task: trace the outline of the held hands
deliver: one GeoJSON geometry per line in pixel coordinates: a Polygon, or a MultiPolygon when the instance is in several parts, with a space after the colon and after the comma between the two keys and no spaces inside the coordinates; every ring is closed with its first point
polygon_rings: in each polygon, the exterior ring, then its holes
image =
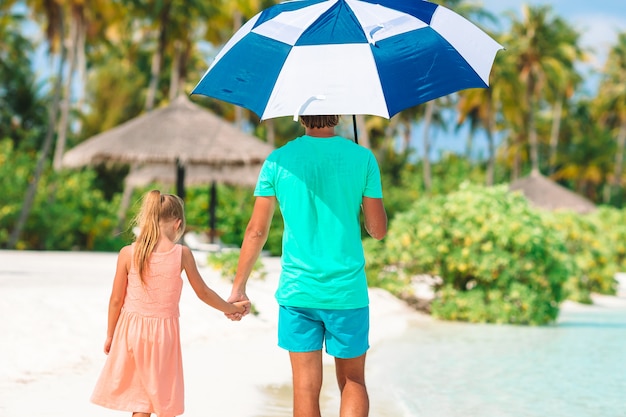
{"type": "Polygon", "coordinates": [[[233,313],[224,313],[226,317],[233,321],[239,321],[250,312],[251,304],[248,298],[243,292],[239,294],[232,294],[227,301],[235,306],[239,307],[237,312],[233,313]]]}

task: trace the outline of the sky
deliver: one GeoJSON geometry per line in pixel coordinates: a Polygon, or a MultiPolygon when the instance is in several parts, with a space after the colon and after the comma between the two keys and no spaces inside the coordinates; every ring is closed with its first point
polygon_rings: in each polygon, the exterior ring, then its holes
{"type": "Polygon", "coordinates": [[[582,35],[581,41],[584,47],[592,47],[597,50],[599,55],[598,64],[602,64],[608,49],[617,41],[617,32],[626,31],[626,2],[622,0],[597,0],[593,1],[585,0],[528,0],[524,1],[516,0],[475,0],[483,5],[483,7],[497,15],[510,11],[521,16],[522,4],[541,5],[549,4],[556,15],[561,17],[578,29],[582,35]]]}
{"type": "MultiPolygon", "coordinates": [[[[555,16],[559,16],[579,30],[581,34],[581,43],[583,48],[591,48],[595,51],[589,65],[596,69],[600,69],[603,65],[610,47],[616,43],[618,33],[626,31],[626,0],[621,0],[516,0],[474,0],[499,18],[504,13],[511,12],[520,17],[523,4],[538,5],[544,5],[549,4],[552,8],[555,16]]],[[[436,159],[444,152],[451,151],[463,153],[467,135],[466,131],[445,133],[435,132],[431,137],[431,157],[436,159]]],[[[422,144],[423,130],[419,125],[413,132],[412,144],[416,149],[418,155],[422,155],[422,144]]],[[[482,137],[475,137],[475,155],[486,156],[486,140],[482,137]]],[[[589,77],[586,90],[594,90],[596,79],[589,77]]],[[[507,27],[493,27],[503,32],[507,27]]],[[[502,26],[508,19],[502,19],[502,26]]],[[[589,69],[582,69],[585,74],[589,69]]]]}

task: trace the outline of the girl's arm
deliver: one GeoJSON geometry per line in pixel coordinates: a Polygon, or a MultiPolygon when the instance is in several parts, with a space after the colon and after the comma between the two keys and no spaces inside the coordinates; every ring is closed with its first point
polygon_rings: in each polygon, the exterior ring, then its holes
{"type": "Polygon", "coordinates": [[[186,273],[188,279],[194,291],[199,298],[208,305],[227,314],[233,314],[235,313],[244,314],[248,308],[249,310],[250,302],[229,303],[222,298],[214,291],[208,287],[198,271],[195,259],[191,251],[187,246],[183,246],[182,251],[182,266],[186,273]]]}
{"type": "Polygon", "coordinates": [[[127,283],[130,266],[131,246],[127,246],[122,248],[118,256],[116,271],[114,279],[113,286],[109,302],[107,336],[104,346],[104,350],[105,354],[109,354],[112,341],[116,326],[126,294],[127,283]]]}

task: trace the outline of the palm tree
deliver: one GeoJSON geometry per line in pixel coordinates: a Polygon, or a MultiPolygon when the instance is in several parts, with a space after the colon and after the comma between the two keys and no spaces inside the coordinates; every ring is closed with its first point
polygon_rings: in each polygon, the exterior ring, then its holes
{"type": "MultiPolygon", "coordinates": [[[[566,110],[571,116],[564,120],[563,126],[564,138],[561,148],[561,159],[558,170],[554,174],[555,179],[567,181],[577,192],[586,196],[593,201],[600,202],[603,197],[603,187],[606,183],[613,166],[612,156],[616,153],[616,143],[610,135],[608,130],[602,127],[593,113],[593,105],[590,101],[585,99],[575,103],[566,110]]],[[[604,187],[605,191],[610,187],[604,187]]]]}
{"type": "Polygon", "coordinates": [[[44,2],[43,12],[46,16],[47,26],[45,31],[51,53],[56,50],[59,51],[59,63],[57,76],[54,84],[49,112],[48,125],[41,151],[38,157],[34,173],[29,183],[18,219],[10,235],[6,246],[11,249],[15,247],[20,237],[33,205],[38,185],[42,175],[51,150],[54,138],[55,128],[55,123],[58,116],[62,85],[64,65],[66,61],[66,48],[59,47],[61,40],[64,39],[64,23],[62,9],[56,2],[44,2]]]}
{"type": "Polygon", "coordinates": [[[507,48],[507,55],[513,57],[520,81],[525,87],[522,97],[522,105],[519,110],[523,113],[523,125],[520,134],[528,138],[531,167],[533,172],[539,172],[540,168],[539,159],[539,140],[536,123],[537,114],[548,98],[548,92],[552,86],[563,84],[560,80],[568,73],[567,69],[573,67],[576,54],[567,52],[573,48],[571,42],[574,31],[564,30],[568,27],[560,18],[552,16],[552,9],[548,6],[538,6],[532,7],[525,5],[522,12],[522,20],[516,20],[513,15],[511,30],[504,36],[503,41],[507,48]]]}
{"type": "Polygon", "coordinates": [[[469,123],[469,127],[468,136],[466,144],[466,157],[469,161],[471,155],[473,136],[480,126],[484,129],[487,137],[488,145],[488,157],[486,181],[486,185],[493,185],[494,178],[495,156],[495,146],[494,139],[496,114],[492,89],[470,89],[459,93],[459,99],[456,106],[458,114],[457,127],[459,127],[465,123],[469,123]]]}
{"type": "Polygon", "coordinates": [[[22,33],[22,28],[26,18],[26,14],[13,8],[13,2],[9,2],[0,6],[0,59],[0,131],[0,139],[9,138],[13,141],[14,149],[37,149],[40,145],[40,131],[46,123],[46,114],[43,100],[39,97],[35,75],[31,60],[35,47],[32,41],[22,33]]]}
{"type": "MultiPolygon", "coordinates": [[[[617,149],[612,180],[612,192],[616,192],[622,185],[623,166],[626,141],[626,31],[619,34],[617,43],[610,51],[602,73],[602,77],[596,102],[596,107],[601,123],[612,132],[616,139],[617,149]]],[[[617,202],[621,205],[621,196],[617,202]]]]}
{"type": "MultiPolygon", "coordinates": [[[[433,118],[437,119],[441,126],[446,127],[440,114],[436,114],[436,111],[441,111],[441,104],[445,103],[443,107],[452,107],[453,100],[434,100],[426,103],[424,114],[423,147],[424,147],[423,166],[424,185],[426,190],[430,190],[431,186],[431,173],[429,156],[430,146],[430,135],[433,118]]],[[[457,13],[473,20],[486,20],[495,21],[494,16],[481,7],[471,3],[468,3],[463,0],[442,0],[436,2],[452,9],[457,13]]],[[[473,110],[465,108],[466,112],[462,117],[464,122],[466,119],[473,110]]],[[[471,136],[476,125],[470,126],[470,138],[471,136]]],[[[463,100],[463,92],[458,94],[459,100],[463,100]]],[[[462,108],[468,105],[467,100],[465,103],[460,105],[462,108]]],[[[471,106],[472,108],[476,103],[474,102],[471,106]]],[[[468,148],[472,146],[468,144],[468,148]]]]}
{"type": "Polygon", "coordinates": [[[549,173],[554,173],[556,169],[557,157],[557,152],[562,120],[565,115],[563,111],[568,108],[567,103],[573,96],[576,90],[582,82],[583,78],[577,70],[575,64],[587,60],[586,54],[580,46],[580,34],[568,24],[560,19],[556,19],[553,23],[555,38],[554,43],[562,46],[556,50],[556,58],[561,64],[555,67],[555,72],[551,78],[551,82],[547,90],[548,100],[551,104],[552,108],[552,121],[549,144],[550,144],[548,161],[549,167],[549,173]]]}
{"type": "Polygon", "coordinates": [[[72,104],[72,90],[78,85],[81,89],[80,97],[82,101],[86,84],[86,73],[87,69],[86,52],[87,44],[90,40],[93,45],[95,39],[104,40],[104,33],[107,28],[107,24],[116,13],[114,11],[119,9],[116,3],[105,0],[72,0],[64,3],[65,8],[60,10],[69,17],[69,29],[67,38],[62,40],[64,46],[67,50],[67,63],[68,67],[63,82],[64,84],[60,107],[61,111],[57,129],[57,137],[55,151],[53,159],[53,166],[55,170],[60,170],[62,166],[61,162],[65,150],[70,120],[70,112],[72,104]],[[74,82],[77,74],[80,82],[74,82]]]}

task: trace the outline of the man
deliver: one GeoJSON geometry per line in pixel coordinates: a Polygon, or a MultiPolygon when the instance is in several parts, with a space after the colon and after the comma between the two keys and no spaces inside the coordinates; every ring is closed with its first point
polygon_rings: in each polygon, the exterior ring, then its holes
{"type": "Polygon", "coordinates": [[[255,191],[256,199],[253,212],[244,236],[238,267],[229,302],[248,300],[245,290],[247,280],[267,238],[276,202],[278,202],[284,221],[282,269],[276,297],[279,304],[278,345],[289,351],[292,370],[294,398],[294,417],[320,417],[319,399],[322,383],[322,345],[335,359],[336,374],[341,394],[340,417],[366,417],[369,412],[369,403],[364,374],[369,328],[369,305],[364,256],[361,240],[360,212],[363,211],[365,228],[373,238],[382,239],[387,231],[387,218],[383,203],[379,167],[371,151],[334,134],[340,117],[336,116],[301,116],[301,122],[305,127],[305,135],[272,152],[265,162],[260,174],[255,191]]]}

